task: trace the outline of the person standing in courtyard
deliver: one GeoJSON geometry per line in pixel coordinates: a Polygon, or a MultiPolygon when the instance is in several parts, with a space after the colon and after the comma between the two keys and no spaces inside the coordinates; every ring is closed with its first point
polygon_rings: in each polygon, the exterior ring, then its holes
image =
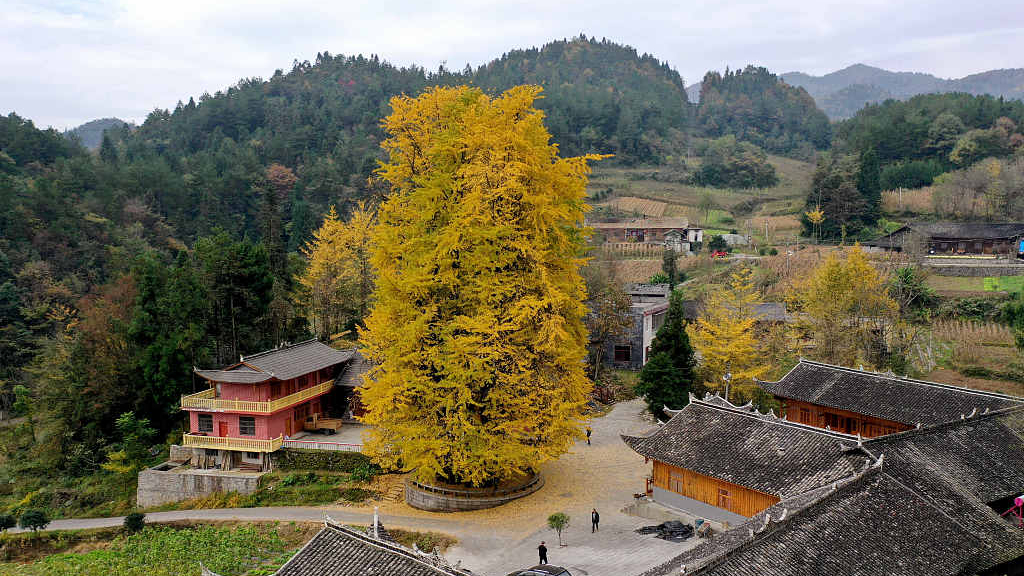
{"type": "Polygon", "coordinates": [[[587,444],[591,446],[591,438],[592,430],[589,426],[586,428],[586,432],[587,444]]]}
{"type": "Polygon", "coordinates": [[[548,564],[547,553],[547,548],[543,540],[538,547],[539,557],[539,564],[548,564]]]}
{"type": "Polygon", "coordinates": [[[592,511],[592,533],[599,531],[599,526],[600,516],[595,507],[592,511]]]}

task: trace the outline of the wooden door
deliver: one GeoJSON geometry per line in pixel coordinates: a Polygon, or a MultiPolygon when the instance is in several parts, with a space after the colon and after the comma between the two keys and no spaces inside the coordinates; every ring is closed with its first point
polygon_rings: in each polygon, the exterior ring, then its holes
{"type": "Polygon", "coordinates": [[[289,438],[292,434],[292,420],[288,418],[285,422],[285,435],[289,438]]]}
{"type": "Polygon", "coordinates": [[[221,437],[224,437],[228,436],[228,424],[225,422],[220,422],[219,425],[219,434],[217,434],[221,437]]]}

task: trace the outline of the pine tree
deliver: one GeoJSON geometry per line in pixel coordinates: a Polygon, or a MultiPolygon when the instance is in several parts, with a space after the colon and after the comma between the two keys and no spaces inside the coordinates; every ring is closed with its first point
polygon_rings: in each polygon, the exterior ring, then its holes
{"type": "Polygon", "coordinates": [[[418,477],[477,485],[492,484],[533,470],[564,453],[582,433],[583,408],[592,385],[583,372],[587,334],[583,324],[585,289],[580,274],[585,235],[582,227],[587,161],[601,156],[559,158],[535,104],[540,87],[516,87],[492,99],[477,88],[431,88],[417,98],[397,97],[390,101],[394,112],[383,122],[389,138],[382,143],[389,159],[377,171],[393,190],[379,211],[371,258],[378,277],[373,307],[359,338],[375,365],[360,393],[368,411],[362,420],[373,426],[365,448],[381,465],[416,469],[418,477]]]}
{"type": "Polygon", "coordinates": [[[686,329],[682,296],[678,294],[673,294],[665,322],[658,331],[657,335],[651,346],[650,358],[641,371],[636,391],[644,398],[651,413],[660,417],[664,417],[663,407],[678,409],[689,403],[689,394],[697,384],[696,359],[686,329]]]}
{"type": "Polygon", "coordinates": [[[866,201],[867,211],[861,215],[866,225],[874,225],[877,221],[880,214],[881,198],[880,167],[878,155],[874,148],[867,148],[861,153],[857,177],[857,189],[866,201]]]}

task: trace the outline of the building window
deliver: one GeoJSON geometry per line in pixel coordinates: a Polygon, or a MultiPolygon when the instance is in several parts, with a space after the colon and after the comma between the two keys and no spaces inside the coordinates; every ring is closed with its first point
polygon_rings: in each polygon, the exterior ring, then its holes
{"type": "Polygon", "coordinates": [[[216,449],[205,449],[205,455],[207,456],[214,457],[218,455],[218,450],[216,449]]]}
{"type": "Polygon", "coordinates": [[[718,488],[718,507],[724,509],[730,509],[731,505],[731,495],[729,491],[723,488],[718,488]]]}
{"type": "Polygon", "coordinates": [[[258,460],[259,458],[259,453],[257,452],[246,452],[245,455],[246,459],[253,460],[258,460]]]}
{"type": "Polygon", "coordinates": [[[213,433],[213,420],[212,415],[208,414],[198,414],[198,431],[205,433],[213,433]]]}
{"type": "Polygon", "coordinates": [[[239,418],[239,431],[240,435],[253,436],[256,434],[255,419],[254,417],[247,417],[243,416],[239,418]]]}
{"type": "Polygon", "coordinates": [[[812,424],[810,413],[810,410],[802,407],[799,411],[799,422],[806,424],[812,424]]]}
{"type": "Polygon", "coordinates": [[[615,345],[614,348],[614,362],[631,362],[631,345],[615,345]]]}
{"type": "Polygon", "coordinates": [[[652,315],[652,327],[653,331],[657,332],[664,324],[666,315],[666,312],[660,312],[652,315]]]}
{"type": "Polygon", "coordinates": [[[681,472],[674,471],[670,471],[669,478],[669,490],[679,494],[684,494],[685,489],[683,476],[681,472]]]}

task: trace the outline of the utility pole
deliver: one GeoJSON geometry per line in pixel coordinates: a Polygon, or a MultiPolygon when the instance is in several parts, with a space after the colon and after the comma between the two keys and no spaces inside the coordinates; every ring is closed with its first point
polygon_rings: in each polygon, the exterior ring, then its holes
{"type": "Polygon", "coordinates": [[[727,363],[726,370],[727,368],[726,374],[722,376],[725,383],[725,399],[728,403],[729,399],[730,387],[732,376],[729,363],[727,363]]]}

